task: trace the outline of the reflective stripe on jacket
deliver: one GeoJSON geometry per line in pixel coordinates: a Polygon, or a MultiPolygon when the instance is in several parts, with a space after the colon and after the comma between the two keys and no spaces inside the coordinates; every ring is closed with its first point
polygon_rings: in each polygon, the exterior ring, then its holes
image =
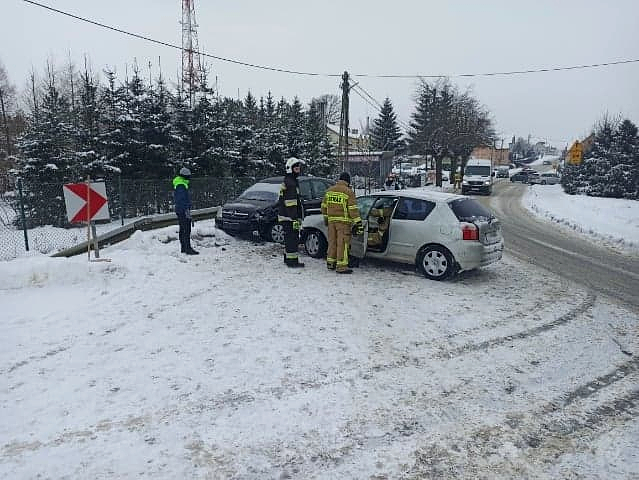
{"type": "Polygon", "coordinates": [[[323,216],[330,222],[356,223],[361,222],[359,210],[356,201],[354,192],[349,187],[346,181],[340,180],[327,190],[321,205],[321,211],[323,216]]]}
{"type": "Polygon", "coordinates": [[[278,222],[286,221],[301,220],[303,219],[303,207],[301,197],[299,191],[299,186],[297,178],[292,174],[286,174],[283,183],[281,184],[278,202],[278,222]]]}

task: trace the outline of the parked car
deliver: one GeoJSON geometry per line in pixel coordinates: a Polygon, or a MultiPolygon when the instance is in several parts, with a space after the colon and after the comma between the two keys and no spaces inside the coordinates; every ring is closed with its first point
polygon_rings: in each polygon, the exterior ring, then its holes
{"type": "Polygon", "coordinates": [[[539,174],[533,170],[529,170],[525,171],[523,170],[510,176],[510,181],[512,182],[516,182],[529,183],[531,177],[532,177],[539,174]]]}
{"type": "MultiPolygon", "coordinates": [[[[485,266],[501,259],[504,246],[500,223],[488,209],[474,199],[460,195],[424,190],[402,190],[381,192],[359,197],[357,201],[364,226],[364,234],[352,236],[351,254],[360,259],[365,257],[415,265],[428,279],[443,280],[459,272],[485,266]]],[[[321,216],[306,217],[303,223],[302,238],[308,255],[315,258],[324,258],[327,248],[327,229],[321,216]]]]}
{"type": "Polygon", "coordinates": [[[555,184],[560,183],[560,178],[559,174],[552,172],[545,172],[538,175],[531,176],[529,179],[529,183],[534,184],[539,184],[543,185],[550,184],[555,184]]]}
{"type": "MultiPolygon", "coordinates": [[[[215,221],[217,227],[231,234],[251,233],[260,236],[266,240],[283,243],[284,239],[284,233],[282,225],[277,222],[277,205],[280,188],[284,177],[272,177],[261,180],[247,189],[236,199],[223,205],[215,221]]],[[[305,215],[319,214],[321,202],[327,189],[335,183],[331,180],[317,177],[301,176],[299,182],[305,215]]]]}
{"type": "Polygon", "coordinates": [[[509,178],[509,167],[507,166],[499,166],[496,171],[496,177],[499,178],[509,178]]]}

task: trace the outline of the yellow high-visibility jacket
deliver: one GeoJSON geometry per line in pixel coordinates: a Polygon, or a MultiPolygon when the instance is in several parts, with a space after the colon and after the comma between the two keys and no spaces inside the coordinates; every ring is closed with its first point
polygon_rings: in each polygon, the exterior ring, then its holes
{"type": "Polygon", "coordinates": [[[321,204],[321,211],[324,218],[330,222],[357,223],[362,221],[356,201],[354,192],[349,187],[345,180],[339,180],[336,184],[328,189],[321,204]]]}

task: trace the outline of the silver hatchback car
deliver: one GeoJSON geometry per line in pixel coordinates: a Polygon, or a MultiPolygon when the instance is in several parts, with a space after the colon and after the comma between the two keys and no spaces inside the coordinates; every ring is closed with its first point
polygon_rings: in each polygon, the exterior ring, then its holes
{"type": "Polygon", "coordinates": [[[533,184],[550,185],[557,184],[561,182],[561,178],[559,174],[551,172],[544,172],[530,179],[529,183],[533,184]]]}
{"type": "MultiPolygon", "coordinates": [[[[416,189],[412,190],[389,191],[358,197],[357,201],[364,226],[364,234],[352,236],[351,255],[360,258],[368,257],[415,265],[428,279],[443,280],[459,272],[485,266],[501,259],[504,246],[500,223],[488,209],[474,199],[464,196],[433,191],[416,189]]],[[[302,238],[308,255],[315,258],[325,257],[327,248],[327,231],[321,215],[306,217],[303,223],[302,238]]]]}

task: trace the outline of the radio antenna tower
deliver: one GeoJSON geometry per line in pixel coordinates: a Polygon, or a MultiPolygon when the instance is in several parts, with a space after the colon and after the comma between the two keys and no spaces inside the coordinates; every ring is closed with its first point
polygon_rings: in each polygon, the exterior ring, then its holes
{"type": "Polygon", "coordinates": [[[195,9],[194,0],[182,0],[182,77],[181,82],[183,91],[188,92],[190,106],[193,106],[194,93],[202,86],[204,76],[199,51],[197,32],[197,25],[195,17],[195,9]]]}

